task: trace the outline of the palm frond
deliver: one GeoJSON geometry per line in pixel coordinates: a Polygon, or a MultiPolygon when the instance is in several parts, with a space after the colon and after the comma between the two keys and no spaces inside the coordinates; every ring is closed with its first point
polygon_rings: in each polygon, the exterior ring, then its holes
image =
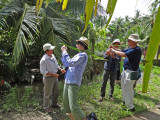
{"type": "Polygon", "coordinates": [[[15,25],[17,22],[17,21],[20,17],[23,12],[24,2],[21,0],[16,0],[12,2],[7,5],[0,10],[0,26],[1,24],[4,28],[6,25],[11,26],[15,25]]]}
{"type": "Polygon", "coordinates": [[[17,65],[19,62],[21,57],[24,53],[24,45],[25,47],[25,48],[28,52],[29,46],[27,39],[30,39],[32,41],[34,40],[33,35],[33,34],[37,33],[38,30],[37,25],[39,25],[39,24],[38,20],[42,18],[41,17],[36,15],[35,12],[35,7],[31,7],[26,4],[25,7],[23,14],[20,20],[19,19],[20,23],[19,21],[20,24],[17,24],[18,27],[16,28],[19,28],[18,34],[16,40],[14,47],[12,58],[12,61],[14,65],[17,65]]]}
{"type": "MultiPolygon", "coordinates": [[[[82,32],[84,28],[85,23],[83,21],[72,18],[68,16],[63,15],[58,12],[50,6],[50,3],[49,6],[45,9],[46,13],[46,17],[47,16],[43,22],[44,22],[42,26],[45,30],[41,30],[45,32],[41,32],[43,35],[43,44],[48,41],[57,46],[57,48],[55,50],[56,55],[58,54],[60,58],[60,50],[61,44],[59,43],[64,43],[69,45],[71,46],[75,46],[76,42],[75,40],[79,38],[80,37],[82,32]],[[47,36],[47,37],[44,36],[48,35],[47,36]],[[45,27],[44,25],[45,23],[45,27]],[[54,41],[51,41],[52,40],[54,41]]],[[[74,53],[76,51],[71,51],[71,53],[74,53]]],[[[41,37],[40,39],[42,39],[41,37]]],[[[88,31],[88,28],[87,29],[88,31]]]]}
{"type": "Polygon", "coordinates": [[[0,26],[6,28],[8,27],[7,21],[5,20],[4,16],[0,14],[0,26]]]}
{"type": "MultiPolygon", "coordinates": [[[[85,11],[85,9],[86,1],[84,0],[69,0],[69,2],[68,2],[66,10],[64,12],[61,8],[62,6],[63,5],[55,2],[53,2],[49,4],[52,8],[61,13],[67,15],[69,15],[75,18],[80,19],[80,16],[84,15],[85,11]]],[[[96,16],[94,18],[94,11],[93,13],[90,20],[94,23],[100,22],[98,23],[103,26],[107,21],[107,14],[103,7],[102,8],[101,4],[97,4],[97,12],[96,16]]],[[[92,9],[96,9],[96,7],[94,8],[92,9]]]]}

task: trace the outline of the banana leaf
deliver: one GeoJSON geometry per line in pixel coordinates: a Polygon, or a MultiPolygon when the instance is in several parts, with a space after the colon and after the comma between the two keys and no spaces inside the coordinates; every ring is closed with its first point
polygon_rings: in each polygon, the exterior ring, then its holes
{"type": "Polygon", "coordinates": [[[153,65],[153,63],[152,62],[158,49],[160,42],[160,33],[159,35],[160,29],[160,8],[159,6],[158,12],[156,16],[155,24],[154,24],[150,40],[149,45],[146,56],[146,60],[144,72],[143,83],[142,88],[142,92],[145,93],[147,92],[148,86],[150,75],[151,69],[153,65]]]}

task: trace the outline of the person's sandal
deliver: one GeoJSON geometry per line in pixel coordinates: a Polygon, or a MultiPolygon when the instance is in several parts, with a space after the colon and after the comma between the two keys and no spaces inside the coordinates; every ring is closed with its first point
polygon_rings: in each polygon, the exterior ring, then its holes
{"type": "Polygon", "coordinates": [[[57,104],[56,105],[52,105],[52,108],[61,108],[61,106],[57,104]]]}
{"type": "Polygon", "coordinates": [[[101,98],[97,101],[102,102],[103,101],[103,97],[99,97],[101,98]]]}
{"type": "Polygon", "coordinates": [[[113,97],[109,97],[110,100],[114,101],[114,98],[113,97]]]}
{"type": "Polygon", "coordinates": [[[49,108],[48,109],[44,109],[45,112],[50,113],[53,111],[49,108]]]}

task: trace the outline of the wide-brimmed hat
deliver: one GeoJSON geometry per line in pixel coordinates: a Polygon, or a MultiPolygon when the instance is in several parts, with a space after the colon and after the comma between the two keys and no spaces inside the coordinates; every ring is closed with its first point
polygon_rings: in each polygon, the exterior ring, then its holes
{"type": "Polygon", "coordinates": [[[48,50],[52,50],[57,46],[52,46],[50,43],[47,43],[43,45],[43,49],[44,51],[48,50]]]}
{"type": "Polygon", "coordinates": [[[128,39],[129,40],[136,42],[138,42],[142,41],[141,38],[140,40],[138,34],[131,34],[128,39]]]}
{"type": "Polygon", "coordinates": [[[119,39],[115,39],[112,44],[117,43],[121,44],[119,39]]]}
{"type": "Polygon", "coordinates": [[[80,42],[88,48],[89,44],[89,40],[85,37],[80,37],[78,41],[77,39],[76,42],[80,42]]]}

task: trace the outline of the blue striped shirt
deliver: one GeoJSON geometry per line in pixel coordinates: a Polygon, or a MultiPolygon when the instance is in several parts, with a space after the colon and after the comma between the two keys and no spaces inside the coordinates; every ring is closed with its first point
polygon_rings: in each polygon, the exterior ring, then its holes
{"type": "Polygon", "coordinates": [[[62,57],[61,59],[65,67],[69,67],[66,73],[65,79],[65,83],[72,84],[76,84],[80,86],[82,81],[82,76],[86,66],[88,59],[88,57],[86,53],[85,52],[81,52],[76,55],[72,58],[70,58],[67,52],[68,51],[63,51],[62,53],[62,57]]]}

